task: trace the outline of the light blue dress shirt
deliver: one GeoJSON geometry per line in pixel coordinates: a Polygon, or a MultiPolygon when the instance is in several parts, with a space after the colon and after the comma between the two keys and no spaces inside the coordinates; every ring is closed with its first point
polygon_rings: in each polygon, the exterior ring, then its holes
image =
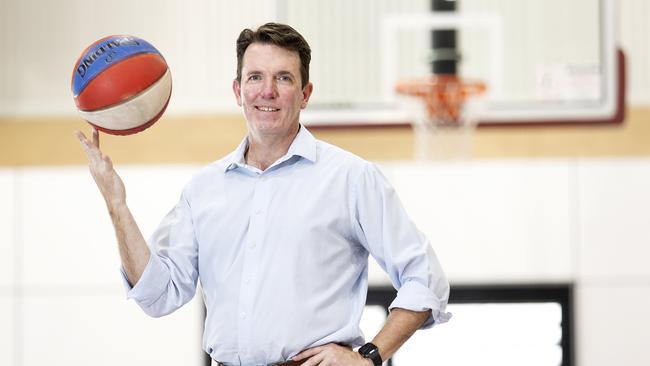
{"type": "Polygon", "coordinates": [[[200,279],[207,311],[202,348],[214,359],[229,365],[264,365],[287,360],[304,349],[332,342],[342,343],[355,347],[365,343],[359,326],[367,291],[368,253],[372,255],[387,273],[398,292],[391,306],[417,311],[432,310],[432,315],[423,327],[447,321],[449,317],[445,310],[449,292],[449,284],[428,241],[409,219],[395,192],[375,165],[339,148],[315,139],[302,125],[287,154],[264,171],[245,164],[244,154],[248,143],[246,138],[233,153],[199,171],[184,189],[179,202],[164,219],[149,241],[153,252],[140,280],[132,289],[121,271],[128,290],[128,298],[134,299],[147,314],[156,317],[171,313],[193,298],[200,279]]]}

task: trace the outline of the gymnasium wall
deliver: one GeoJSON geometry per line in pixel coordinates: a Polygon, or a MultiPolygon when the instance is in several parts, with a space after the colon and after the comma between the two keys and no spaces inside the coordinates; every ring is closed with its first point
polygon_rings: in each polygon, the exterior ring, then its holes
{"type": "MultiPolygon", "coordinates": [[[[234,41],[242,27],[258,25],[270,20],[285,18],[299,29],[304,18],[314,22],[314,14],[323,14],[322,19],[336,19],[336,24],[321,24],[322,31],[307,35],[315,41],[313,68],[316,85],[314,100],[323,102],[334,101],[337,94],[347,100],[364,101],[364,95],[376,93],[379,74],[378,20],[381,15],[418,12],[428,8],[429,0],[392,1],[388,0],[333,0],[329,2],[285,0],[241,0],[235,5],[224,1],[194,0],[190,6],[174,0],[157,1],[153,7],[149,1],[132,2],[121,0],[105,3],[97,1],[64,0],[53,2],[34,0],[2,0],[0,4],[0,81],[0,115],[24,116],[43,115],[74,115],[74,106],[70,101],[69,83],[74,62],[86,45],[108,34],[133,34],[150,41],[165,55],[172,71],[174,80],[174,97],[168,111],[172,114],[235,112],[236,108],[232,102],[231,81],[235,74],[234,41]],[[344,42],[335,42],[347,33],[365,35],[364,42],[343,48],[344,42]],[[345,13],[358,14],[361,8],[365,16],[358,19],[346,18],[345,13]],[[353,66],[357,62],[364,67],[353,66]]],[[[554,18],[545,8],[562,7],[557,16],[575,15],[571,30],[554,23],[545,30],[547,38],[561,44],[566,33],[593,31],[597,0],[575,0],[568,4],[562,0],[536,1],[537,8],[508,0],[466,0],[462,6],[473,10],[483,8],[508,11],[509,15],[516,14],[521,25],[548,21],[549,26],[554,18]],[[580,4],[592,4],[583,12],[579,11],[580,4]]],[[[629,93],[635,102],[647,103],[650,99],[650,74],[646,60],[650,51],[644,36],[647,26],[645,20],[649,5],[643,0],[619,0],[620,35],[621,45],[633,62],[629,93]]],[[[504,83],[515,88],[522,76],[516,65],[508,65],[504,83]]],[[[582,59],[588,56],[578,52],[582,49],[596,50],[592,44],[579,47],[562,46],[562,52],[572,52],[572,58],[582,59]]],[[[519,32],[513,42],[539,41],[538,33],[519,32]]],[[[503,59],[521,59],[519,47],[507,47],[503,59]]],[[[483,63],[470,57],[464,64],[483,63]]],[[[540,45],[536,50],[551,51],[540,45]]]]}
{"type": "MultiPolygon", "coordinates": [[[[647,365],[646,334],[650,321],[645,311],[650,303],[648,278],[650,206],[650,159],[643,157],[607,158],[525,158],[471,160],[447,163],[379,162],[383,170],[396,189],[412,218],[431,240],[453,284],[538,283],[575,283],[576,348],[578,365],[647,365]]],[[[3,255],[0,259],[0,312],[4,326],[0,328],[0,363],[10,365],[37,365],[47,358],[50,365],[82,365],[101,356],[100,364],[157,365],[200,364],[200,295],[185,309],[162,319],[149,319],[131,302],[126,302],[118,271],[118,259],[114,235],[103,202],[85,166],[79,165],[4,167],[0,171],[0,230],[3,255]]],[[[158,221],[176,202],[181,188],[199,164],[124,165],[117,166],[128,188],[128,202],[146,237],[152,232],[158,221]]],[[[385,275],[374,266],[371,275],[372,284],[386,284],[385,275]]]]}
{"type": "MultiPolygon", "coordinates": [[[[89,128],[74,115],[69,90],[69,76],[80,45],[109,33],[134,33],[174,55],[174,96],[181,96],[162,121],[146,133],[126,138],[102,136],[102,146],[113,158],[128,188],[129,203],[146,237],[177,200],[181,188],[197,168],[231,151],[245,134],[245,126],[230,93],[230,84],[235,66],[233,42],[240,29],[274,19],[274,2],[246,0],[237,2],[195,1],[191,7],[182,2],[162,1],[155,8],[139,2],[1,0],[0,5],[0,261],[0,365],[149,365],[200,365],[200,297],[179,312],[160,319],[147,318],[133,302],[126,302],[118,272],[119,260],[110,221],[72,131],[89,128]],[[209,66],[196,60],[211,59],[209,66]]],[[[644,36],[649,7],[643,0],[620,1],[621,43],[628,57],[630,101],[625,122],[619,126],[508,128],[479,129],[476,133],[472,159],[459,162],[419,163],[411,161],[414,139],[409,129],[351,129],[314,131],[317,136],[379,163],[396,188],[413,219],[430,238],[453,284],[571,282],[575,284],[577,365],[650,365],[647,347],[650,299],[650,232],[650,126],[650,82],[647,62],[650,50],[644,36]]],[[[372,272],[373,283],[385,283],[382,273],[372,272]]]]}

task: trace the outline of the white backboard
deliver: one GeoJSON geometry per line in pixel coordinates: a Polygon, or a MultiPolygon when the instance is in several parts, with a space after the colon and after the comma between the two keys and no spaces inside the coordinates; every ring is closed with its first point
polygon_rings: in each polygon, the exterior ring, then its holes
{"type": "Polygon", "coordinates": [[[439,29],[456,29],[460,55],[459,77],[487,83],[488,93],[479,119],[483,125],[614,123],[622,121],[624,97],[624,83],[617,45],[617,0],[458,0],[455,13],[432,12],[430,1],[389,2],[366,0],[343,1],[335,0],[326,2],[320,11],[315,1],[279,0],[279,19],[296,27],[311,44],[313,53],[311,75],[315,88],[310,105],[302,114],[302,121],[311,125],[331,126],[346,125],[391,125],[408,123],[413,113],[397,104],[392,87],[396,80],[427,76],[430,68],[427,59],[430,49],[432,31],[439,29]]]}

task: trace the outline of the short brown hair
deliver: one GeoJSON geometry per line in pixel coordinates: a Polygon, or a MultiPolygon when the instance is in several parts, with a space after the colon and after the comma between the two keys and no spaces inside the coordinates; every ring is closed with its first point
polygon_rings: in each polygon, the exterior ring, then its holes
{"type": "Polygon", "coordinates": [[[300,60],[300,70],[302,87],[304,88],[309,81],[309,66],[311,58],[311,50],[309,45],[302,35],[293,28],[285,24],[273,23],[266,23],[258,28],[254,31],[248,28],[243,30],[238,37],[236,45],[237,61],[237,81],[241,83],[241,74],[243,63],[243,57],[248,46],[254,43],[271,44],[298,53],[300,60]]]}

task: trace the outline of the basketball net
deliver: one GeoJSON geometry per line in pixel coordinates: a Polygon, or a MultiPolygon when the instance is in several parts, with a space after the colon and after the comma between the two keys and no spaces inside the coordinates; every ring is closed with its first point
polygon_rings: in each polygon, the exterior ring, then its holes
{"type": "Polygon", "coordinates": [[[455,75],[432,75],[427,78],[397,82],[396,90],[398,94],[420,98],[423,107],[412,122],[415,139],[415,157],[420,160],[438,160],[471,158],[473,133],[477,124],[477,114],[480,109],[480,104],[476,98],[485,92],[486,88],[484,83],[463,81],[455,75]]]}

